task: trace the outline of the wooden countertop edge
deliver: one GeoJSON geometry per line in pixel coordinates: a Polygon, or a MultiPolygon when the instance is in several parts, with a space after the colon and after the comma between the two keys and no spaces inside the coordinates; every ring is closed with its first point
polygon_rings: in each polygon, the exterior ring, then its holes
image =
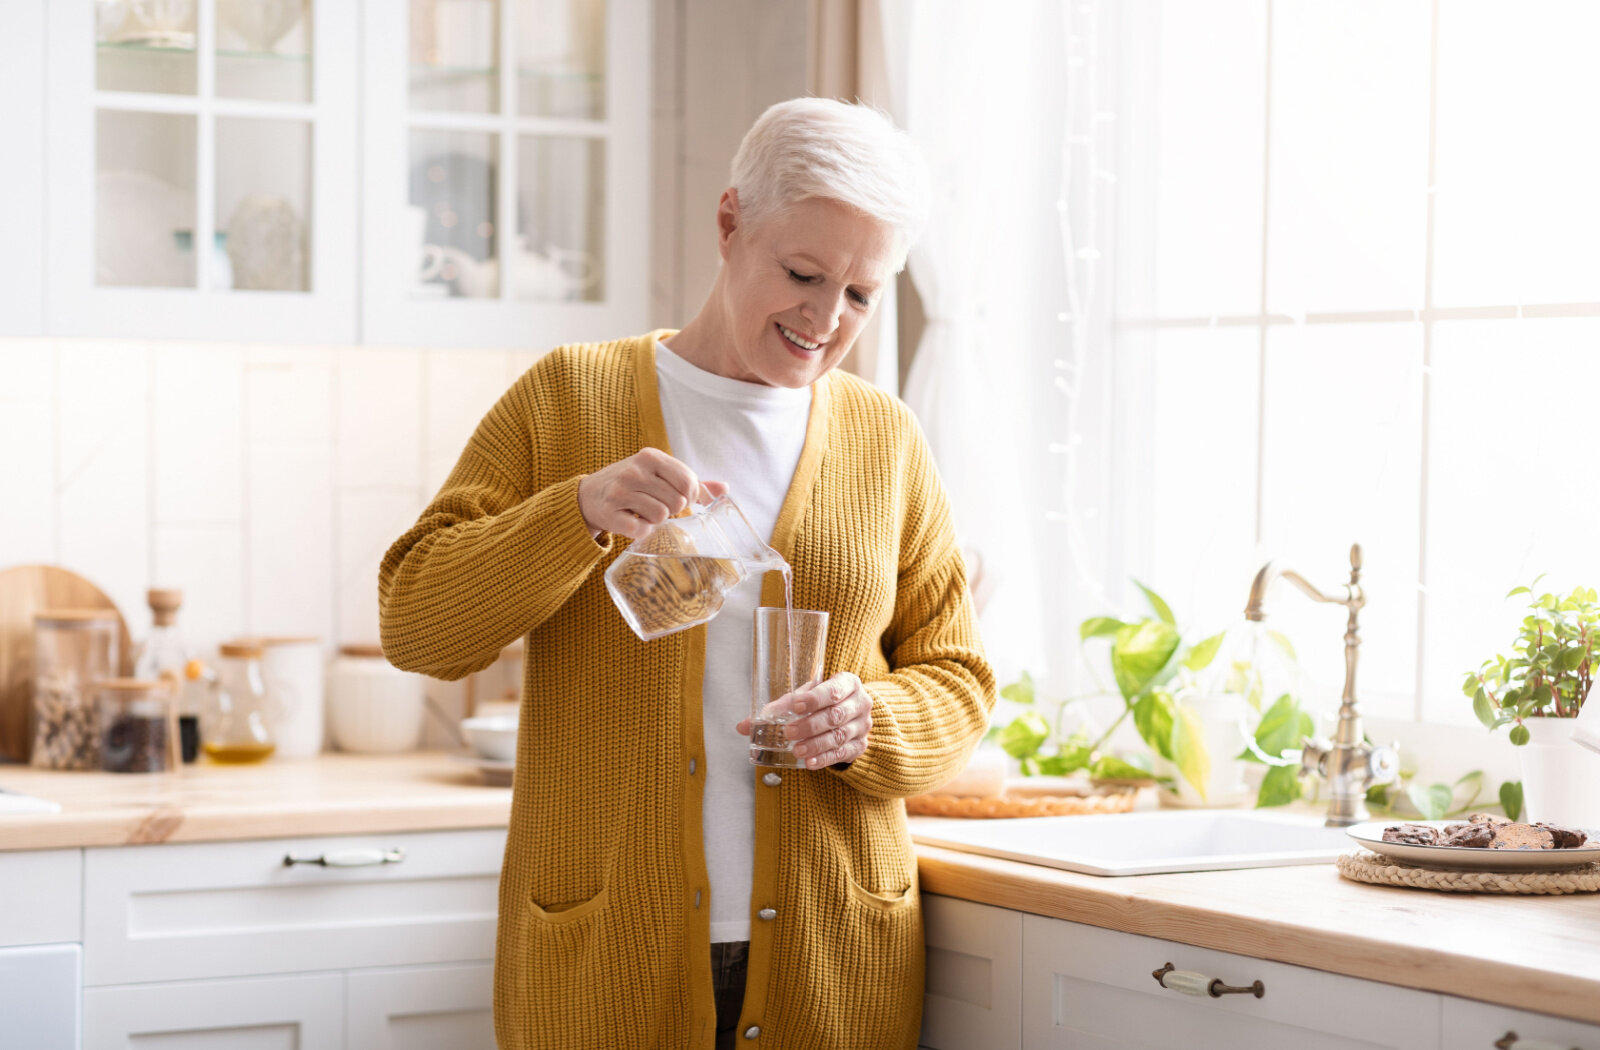
{"type": "MultiPolygon", "coordinates": [[[[1368,933],[1334,931],[1273,919],[1234,914],[1139,893],[1137,878],[1105,878],[1089,883],[1074,881],[1068,873],[928,846],[918,846],[920,886],[923,891],[1139,935],[1155,937],[1334,973],[1600,1024],[1600,981],[1566,973],[1412,945],[1368,933]]],[[[1376,892],[1412,895],[1423,891],[1369,886],[1376,892]]]]}
{"type": "Polygon", "coordinates": [[[511,797],[508,789],[484,799],[404,799],[391,804],[355,803],[264,803],[259,808],[230,803],[213,806],[144,806],[109,815],[103,811],[8,815],[0,826],[0,851],[88,848],[145,844],[369,834],[507,827],[511,797]]]}

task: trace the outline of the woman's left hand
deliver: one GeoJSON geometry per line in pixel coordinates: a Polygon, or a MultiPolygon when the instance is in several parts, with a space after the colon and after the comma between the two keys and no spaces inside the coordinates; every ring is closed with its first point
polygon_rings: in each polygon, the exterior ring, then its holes
{"type": "MultiPolygon", "coordinates": [[[[808,689],[798,690],[773,702],[767,709],[775,718],[791,713],[799,717],[785,727],[787,738],[792,741],[795,755],[811,770],[858,759],[866,749],[872,721],[872,702],[858,676],[849,672],[841,672],[808,689]]],[[[736,728],[743,735],[751,735],[751,719],[744,719],[736,728]]]]}

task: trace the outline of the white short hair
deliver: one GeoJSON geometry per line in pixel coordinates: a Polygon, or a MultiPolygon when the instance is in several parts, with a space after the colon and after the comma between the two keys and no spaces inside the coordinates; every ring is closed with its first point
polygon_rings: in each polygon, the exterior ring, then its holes
{"type": "Polygon", "coordinates": [[[744,221],[754,223],[783,211],[787,206],[811,197],[837,200],[892,228],[897,235],[901,263],[919,234],[929,209],[929,181],[925,163],[911,140],[884,112],[868,105],[805,96],[771,105],[748,130],[733,160],[731,177],[744,221]]]}

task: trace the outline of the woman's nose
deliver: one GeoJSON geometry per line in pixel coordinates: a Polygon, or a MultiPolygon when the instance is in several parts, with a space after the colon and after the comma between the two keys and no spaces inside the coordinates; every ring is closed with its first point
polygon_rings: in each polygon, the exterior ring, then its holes
{"type": "Polygon", "coordinates": [[[808,298],[801,310],[814,329],[810,334],[817,337],[825,337],[831,335],[838,326],[838,322],[844,308],[844,298],[843,293],[820,292],[808,298]]]}

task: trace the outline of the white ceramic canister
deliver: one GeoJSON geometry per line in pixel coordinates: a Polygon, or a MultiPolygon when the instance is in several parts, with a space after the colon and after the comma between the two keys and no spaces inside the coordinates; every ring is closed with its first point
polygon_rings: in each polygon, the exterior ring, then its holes
{"type": "Polygon", "coordinates": [[[263,649],[262,672],[268,695],[273,705],[273,730],[277,758],[313,758],[323,750],[326,664],[321,638],[305,636],[267,636],[245,639],[263,649]]]}
{"type": "Polygon", "coordinates": [[[344,751],[371,753],[401,752],[415,749],[420,742],[425,712],[424,677],[394,668],[384,657],[380,645],[344,645],[329,674],[329,725],[335,746],[344,751]]]}

